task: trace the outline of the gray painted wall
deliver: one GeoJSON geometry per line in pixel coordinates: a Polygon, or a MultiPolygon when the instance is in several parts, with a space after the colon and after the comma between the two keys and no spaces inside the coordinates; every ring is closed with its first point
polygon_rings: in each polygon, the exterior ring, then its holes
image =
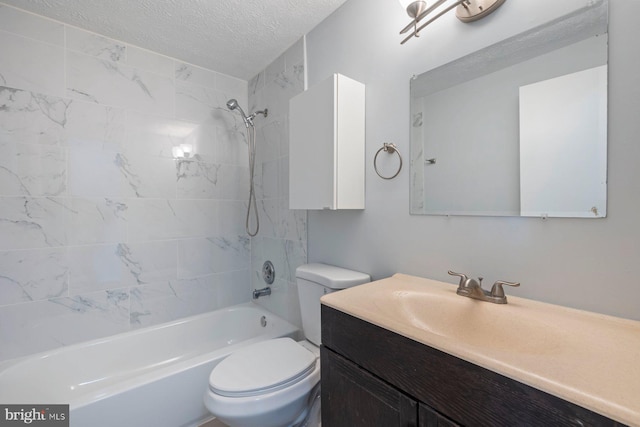
{"type": "Polygon", "coordinates": [[[640,284],[635,278],[640,252],[640,229],[637,212],[640,207],[640,170],[637,165],[640,154],[639,133],[640,90],[637,39],[640,33],[635,17],[640,16],[640,1],[613,0],[610,5],[609,56],[609,128],[608,217],[600,220],[475,217],[437,217],[409,215],[409,166],[395,180],[387,181],[378,178],[373,169],[373,157],[383,142],[395,142],[405,159],[409,159],[409,77],[440,65],[588,4],[589,0],[530,0],[508,1],[495,14],[473,24],[461,24],[451,13],[427,27],[420,38],[401,46],[398,31],[409,21],[397,1],[351,0],[312,31],[307,38],[309,87],[336,71],[365,83],[367,88],[366,209],[362,211],[310,211],[308,227],[308,258],[310,262],[325,262],[367,272],[378,279],[400,272],[456,283],[447,273],[448,269],[486,277],[486,284],[499,279],[523,282],[521,288],[508,290],[514,295],[640,320],[640,284]]]}

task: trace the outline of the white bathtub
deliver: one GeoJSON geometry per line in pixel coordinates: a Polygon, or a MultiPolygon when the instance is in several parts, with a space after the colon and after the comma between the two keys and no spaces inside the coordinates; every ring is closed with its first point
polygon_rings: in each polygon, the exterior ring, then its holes
{"type": "MultiPolygon", "coordinates": [[[[299,332],[295,326],[252,303],[248,303],[172,322],[66,347],[0,364],[0,403],[41,404],[61,403],[70,405],[70,423],[72,427],[155,426],[177,427],[195,425],[209,415],[203,403],[203,395],[208,386],[208,378],[212,368],[227,355],[245,345],[275,337],[288,336],[296,338],[299,332]],[[266,317],[266,326],[262,326],[261,319],[266,317]]],[[[256,355],[257,364],[261,355],[256,355]]]]}

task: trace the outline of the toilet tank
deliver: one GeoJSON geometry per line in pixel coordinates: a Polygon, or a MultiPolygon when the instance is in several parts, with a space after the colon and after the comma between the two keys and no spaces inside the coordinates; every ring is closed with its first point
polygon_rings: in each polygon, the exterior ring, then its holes
{"type": "Polygon", "coordinates": [[[321,322],[320,307],[320,298],[325,294],[369,282],[372,278],[367,274],[325,264],[317,263],[299,266],[296,270],[296,275],[303,329],[306,338],[314,344],[319,346],[321,342],[321,337],[320,326],[321,322]]]}

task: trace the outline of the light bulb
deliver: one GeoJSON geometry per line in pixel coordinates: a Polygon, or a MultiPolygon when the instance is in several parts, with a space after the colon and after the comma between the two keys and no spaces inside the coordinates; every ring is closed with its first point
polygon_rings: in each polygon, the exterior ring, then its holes
{"type": "Polygon", "coordinates": [[[184,152],[180,147],[176,146],[172,147],[172,153],[174,158],[176,159],[180,159],[184,158],[184,152]]]}
{"type": "Polygon", "coordinates": [[[193,145],[191,144],[181,144],[180,147],[183,153],[185,158],[189,158],[193,152],[193,145]]]}

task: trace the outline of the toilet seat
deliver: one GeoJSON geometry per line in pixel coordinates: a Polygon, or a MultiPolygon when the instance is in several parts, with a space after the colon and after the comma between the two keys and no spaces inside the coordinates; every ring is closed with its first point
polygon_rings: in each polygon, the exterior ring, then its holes
{"type": "Polygon", "coordinates": [[[278,338],[260,342],[235,352],[218,364],[212,371],[209,378],[209,387],[212,392],[218,395],[228,397],[248,397],[257,396],[281,390],[301,381],[310,375],[315,370],[317,362],[317,356],[290,338],[278,338]]]}

